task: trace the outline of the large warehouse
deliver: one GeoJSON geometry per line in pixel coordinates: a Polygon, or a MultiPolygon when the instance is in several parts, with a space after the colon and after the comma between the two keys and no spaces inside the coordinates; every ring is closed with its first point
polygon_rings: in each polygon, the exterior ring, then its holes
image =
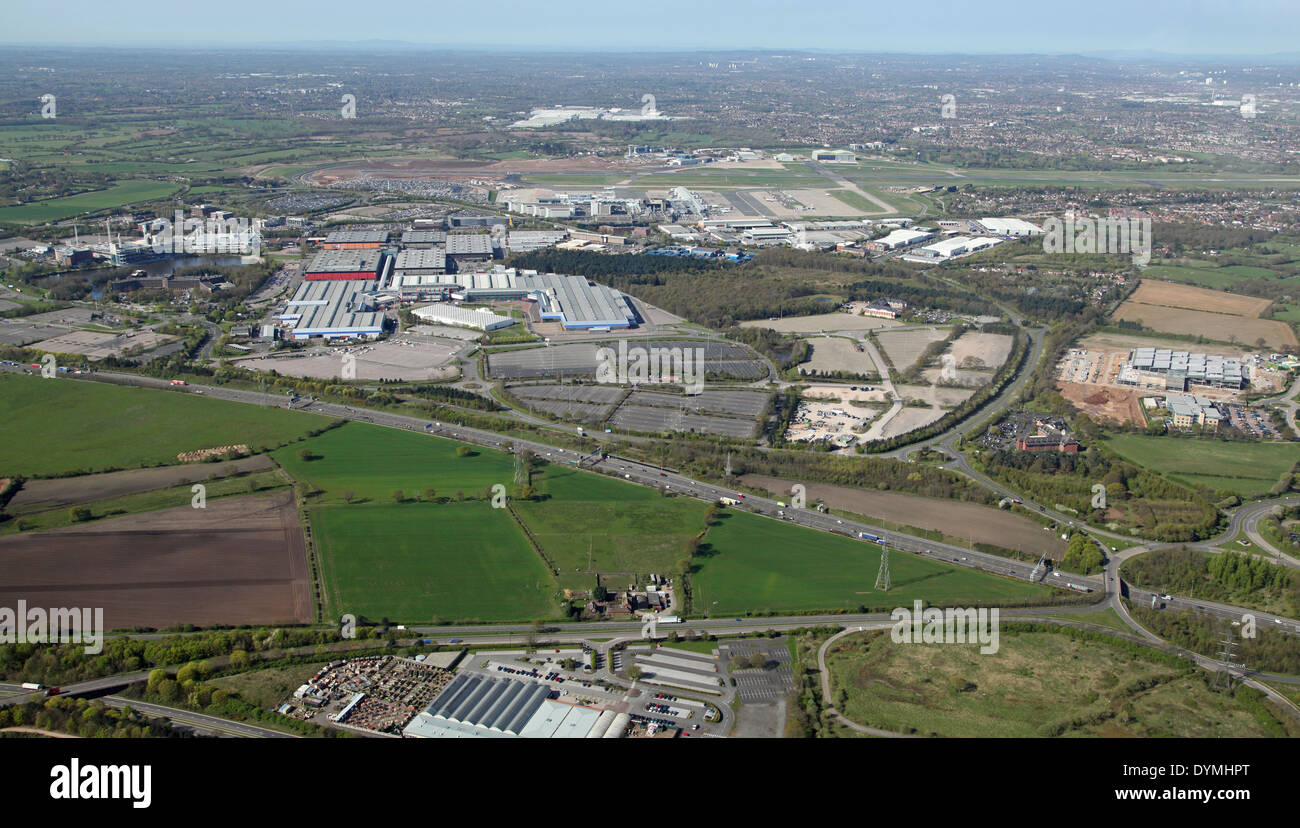
{"type": "Polygon", "coordinates": [[[1187,384],[1236,389],[1241,389],[1246,382],[1240,358],[1193,352],[1148,347],[1130,350],[1128,365],[1123,366],[1116,380],[1122,384],[1152,386],[1143,378],[1152,375],[1163,375],[1165,389],[1185,390],[1187,384]]]}
{"type": "Polygon", "coordinates": [[[384,333],[385,315],[375,309],[372,295],[365,292],[372,285],[364,280],[319,280],[302,282],[285,311],[279,316],[279,321],[293,325],[292,338],[302,340],[314,336],[330,338],[371,338],[384,333]]]}
{"type": "Polygon", "coordinates": [[[304,279],[308,281],[325,280],[342,280],[375,279],[381,276],[381,269],[391,266],[390,257],[377,250],[329,250],[320,252],[313,258],[304,271],[304,279]]]}
{"type": "Polygon", "coordinates": [[[636,326],[637,318],[625,294],[606,286],[590,284],[584,277],[558,274],[539,274],[535,271],[518,271],[498,265],[491,271],[426,278],[439,280],[438,284],[454,282],[459,287],[452,290],[451,297],[463,301],[510,301],[527,300],[537,302],[542,321],[559,321],[566,330],[629,328],[636,326]]]}
{"type": "Polygon", "coordinates": [[[487,331],[507,327],[516,323],[514,319],[494,313],[484,308],[470,309],[448,304],[435,304],[413,310],[416,317],[428,322],[487,331]]]}
{"type": "Polygon", "coordinates": [[[403,729],[403,735],[410,738],[609,738],[621,736],[628,725],[628,716],[551,698],[552,689],[539,683],[510,678],[461,673],[420,713],[403,729]]]}

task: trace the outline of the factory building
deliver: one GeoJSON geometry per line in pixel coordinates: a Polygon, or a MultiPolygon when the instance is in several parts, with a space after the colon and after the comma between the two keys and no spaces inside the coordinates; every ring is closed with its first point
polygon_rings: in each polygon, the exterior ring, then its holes
{"type": "Polygon", "coordinates": [[[490,227],[494,225],[509,225],[510,221],[508,217],[472,211],[463,211],[449,216],[447,220],[449,228],[460,228],[464,227],[479,228],[490,227]]]}
{"type": "Polygon", "coordinates": [[[1024,220],[1013,218],[981,218],[977,223],[989,233],[997,236],[1008,237],[1022,237],[1040,234],[1044,232],[1042,228],[1024,220]]]}
{"type": "Polygon", "coordinates": [[[322,248],[326,250],[353,250],[376,249],[388,244],[389,232],[385,230],[336,230],[329,233],[322,243],[322,248]]]}
{"type": "Polygon", "coordinates": [[[516,320],[509,317],[496,314],[485,308],[470,309],[448,304],[437,304],[415,309],[412,314],[423,320],[432,323],[490,331],[516,324],[516,320]]]}
{"type": "Polygon", "coordinates": [[[365,291],[372,285],[366,280],[318,280],[302,282],[285,310],[279,317],[279,321],[292,326],[292,337],[297,340],[304,340],[314,336],[329,338],[372,338],[384,333],[385,315],[376,309],[375,297],[365,291]]]}
{"type": "Polygon", "coordinates": [[[929,258],[942,259],[950,258],[961,255],[969,251],[968,239],[961,237],[953,237],[920,248],[915,254],[929,258]]]}
{"type": "Polygon", "coordinates": [[[447,238],[447,232],[443,230],[417,229],[412,229],[403,232],[401,239],[402,247],[408,249],[430,249],[437,245],[444,244],[447,238]]]}
{"type": "Polygon", "coordinates": [[[589,283],[584,277],[558,274],[540,274],[534,271],[518,271],[497,265],[492,271],[426,277],[431,291],[437,291],[459,301],[480,302],[507,301],[529,301],[537,303],[542,321],[558,321],[567,330],[630,328],[637,324],[637,317],[625,294],[608,287],[589,283]]]}
{"type": "Polygon", "coordinates": [[[566,239],[569,233],[563,231],[557,231],[533,230],[521,231],[517,230],[509,232],[506,242],[506,246],[512,253],[527,252],[551,246],[566,239]]]}
{"type": "Polygon", "coordinates": [[[605,716],[607,711],[554,699],[550,688],[537,682],[462,672],[422,711],[403,729],[403,736],[410,738],[602,738],[613,732],[613,738],[623,734],[629,721],[626,715],[605,716]]]}
{"type": "Polygon", "coordinates": [[[396,274],[423,275],[433,275],[446,273],[447,267],[447,256],[443,249],[414,249],[400,251],[397,255],[393,269],[396,274]]]}
{"type": "Polygon", "coordinates": [[[1163,388],[1182,392],[1189,384],[1241,390],[1245,383],[1241,359],[1233,357],[1167,349],[1138,348],[1130,351],[1128,364],[1122,368],[1116,380],[1123,384],[1156,387],[1158,378],[1164,378],[1163,388]]]}
{"type": "Polygon", "coordinates": [[[934,232],[926,229],[896,229],[881,238],[861,243],[863,247],[873,252],[885,252],[911,246],[934,238],[934,232]]]}
{"type": "Polygon", "coordinates": [[[318,252],[303,272],[305,281],[327,280],[340,280],[373,279],[380,278],[384,269],[391,265],[391,258],[377,250],[329,250],[318,252]]]}
{"type": "Polygon", "coordinates": [[[445,248],[445,254],[448,261],[458,270],[463,266],[470,263],[491,261],[494,255],[491,236],[483,234],[452,234],[447,237],[445,248]]]}

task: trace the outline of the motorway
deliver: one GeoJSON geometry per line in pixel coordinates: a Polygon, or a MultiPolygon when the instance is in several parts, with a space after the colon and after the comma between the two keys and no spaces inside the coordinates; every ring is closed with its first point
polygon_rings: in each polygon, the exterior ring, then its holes
{"type": "MultiPolygon", "coordinates": [[[[1122,592],[1121,583],[1110,576],[1085,576],[1053,571],[1050,575],[1037,570],[1037,565],[976,551],[806,509],[782,508],[774,498],[745,494],[644,463],[615,456],[588,466],[590,470],[715,503],[723,496],[742,500],[742,505],[770,519],[787,521],[798,525],[857,538],[861,532],[875,535],[891,548],[958,565],[1024,580],[1046,581],[1055,585],[1064,581],[1095,593],[1122,592]]],[[[401,429],[514,452],[529,449],[539,458],[559,464],[579,461],[585,455],[544,443],[462,426],[309,399],[293,408],[330,417],[401,429]]],[[[208,396],[256,405],[282,407],[289,403],[284,395],[207,385],[171,386],[166,380],[107,372],[58,379],[63,380],[90,380],[192,393],[201,392],[208,396]]],[[[1227,618],[1239,619],[1243,614],[1252,613],[1261,621],[1300,631],[1300,624],[1291,619],[1244,608],[1173,596],[1165,602],[1172,607],[1194,607],[1227,618]]],[[[973,478],[1007,498],[1016,495],[966,467],[963,458],[952,463],[973,478]]],[[[1151,543],[1128,550],[1130,555],[1171,544],[1151,543]]],[[[1074,521],[1039,506],[1038,510],[1070,526],[1074,521]]],[[[1128,597],[1149,602],[1152,592],[1132,591],[1128,597]]],[[[1201,544],[1218,544],[1236,535],[1232,532],[1201,544]]],[[[1121,536],[1089,528],[1094,534],[1121,536]]],[[[504,632],[509,625],[493,627],[504,632]]]]}

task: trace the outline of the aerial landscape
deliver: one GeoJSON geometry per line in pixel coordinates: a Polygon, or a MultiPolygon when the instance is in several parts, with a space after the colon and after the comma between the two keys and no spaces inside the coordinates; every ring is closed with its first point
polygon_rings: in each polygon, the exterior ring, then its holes
{"type": "MultiPolygon", "coordinates": [[[[1290,46],[1300,12],[1266,3],[1269,36],[1242,35],[1226,2],[1173,21],[1142,11],[1160,46],[1092,26],[1058,37],[1063,11],[927,42],[912,31],[937,22],[845,8],[865,29],[856,47],[835,33],[829,8],[789,27],[738,21],[745,3],[666,4],[648,42],[560,2],[520,6],[492,26],[478,9],[441,27],[373,30],[317,20],[341,9],[273,5],[255,30],[204,28],[192,12],[136,30],[85,4],[66,42],[55,40],[20,3],[0,60],[0,752],[64,738],[243,743],[251,739],[381,740],[578,738],[688,740],[1035,739],[1035,746],[1110,738],[1270,741],[1300,736],[1300,53],[1290,46]]],[[[1250,778],[1212,781],[1162,798],[1250,799],[1250,778]]]]}

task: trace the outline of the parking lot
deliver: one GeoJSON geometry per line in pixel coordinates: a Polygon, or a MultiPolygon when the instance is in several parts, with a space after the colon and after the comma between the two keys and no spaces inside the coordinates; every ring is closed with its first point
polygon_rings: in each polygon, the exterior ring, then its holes
{"type": "Polygon", "coordinates": [[[631,430],[651,432],[675,430],[744,438],[753,438],[758,424],[752,419],[745,420],[714,416],[686,413],[677,409],[642,406],[623,404],[608,421],[611,425],[631,430]]]}
{"type": "Polygon", "coordinates": [[[720,642],[720,653],[719,660],[726,668],[730,677],[735,680],[737,696],[743,704],[765,704],[779,701],[795,689],[790,653],[785,638],[772,639],[757,639],[720,642]],[[747,663],[756,652],[762,654],[766,660],[766,667],[737,669],[732,667],[732,660],[738,657],[747,663]]]}

